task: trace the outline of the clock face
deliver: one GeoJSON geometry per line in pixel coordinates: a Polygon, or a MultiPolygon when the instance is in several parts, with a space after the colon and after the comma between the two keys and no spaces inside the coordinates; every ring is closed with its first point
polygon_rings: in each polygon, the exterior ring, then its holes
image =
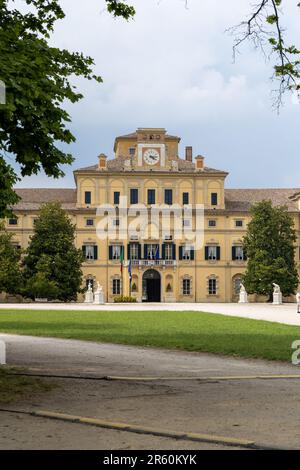
{"type": "Polygon", "coordinates": [[[154,165],[158,163],[160,158],[159,152],[157,150],[153,149],[150,149],[146,150],[143,157],[146,164],[147,163],[149,165],[154,165]]]}

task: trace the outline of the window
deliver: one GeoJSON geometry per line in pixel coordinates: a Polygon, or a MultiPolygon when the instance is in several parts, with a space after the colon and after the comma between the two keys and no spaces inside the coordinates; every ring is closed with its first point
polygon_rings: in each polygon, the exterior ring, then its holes
{"type": "Polygon", "coordinates": [[[130,189],[130,204],[138,204],[138,189],[132,188],[134,189],[130,189]]]}
{"type": "Polygon", "coordinates": [[[185,279],[183,279],[183,295],[191,295],[191,280],[187,278],[185,279]]]}
{"type": "Polygon", "coordinates": [[[86,260],[97,260],[98,256],[98,247],[94,245],[84,245],[82,248],[84,256],[86,260]]]}
{"type": "Polygon", "coordinates": [[[87,291],[90,285],[92,290],[94,289],[94,279],[92,278],[87,278],[86,281],[86,289],[87,291]]]}
{"type": "Polygon", "coordinates": [[[216,295],[217,293],[217,280],[214,278],[210,278],[209,280],[209,284],[208,288],[209,292],[209,295],[216,295]]]}
{"type": "Polygon", "coordinates": [[[183,203],[183,205],[188,205],[189,203],[189,193],[185,192],[184,191],[182,199],[183,203]]]}
{"type": "Polygon", "coordinates": [[[208,225],[210,227],[216,227],[217,223],[216,220],[209,220],[208,225]]]}
{"type": "Polygon", "coordinates": [[[119,245],[113,245],[109,247],[109,259],[112,260],[118,260],[120,259],[121,251],[121,246],[119,245]]]}
{"type": "Polygon", "coordinates": [[[211,205],[213,206],[217,206],[218,204],[218,194],[216,193],[211,193],[211,205]]]}
{"type": "Polygon", "coordinates": [[[165,204],[170,205],[174,204],[173,203],[173,193],[172,189],[166,189],[165,192],[165,204]]]}
{"type": "Polygon", "coordinates": [[[120,221],[117,217],[116,219],[113,219],[113,226],[119,226],[120,225],[120,221]]]}
{"type": "Polygon", "coordinates": [[[130,156],[134,156],[135,154],[135,149],[136,148],[133,147],[129,148],[129,154],[130,156]]]}
{"type": "Polygon", "coordinates": [[[191,227],[191,220],[189,219],[183,219],[183,227],[191,227]]]}
{"type": "Polygon", "coordinates": [[[86,226],[94,226],[94,219],[87,219],[86,222],[86,226]]]}
{"type": "Polygon", "coordinates": [[[148,202],[149,206],[151,204],[155,204],[155,190],[153,189],[148,189],[148,202]]]}
{"type": "Polygon", "coordinates": [[[206,246],[205,249],[205,260],[212,261],[220,260],[221,255],[221,251],[220,247],[215,245],[210,245],[212,246],[206,246]]]}
{"type": "Polygon", "coordinates": [[[120,192],[114,192],[114,205],[119,205],[120,203],[120,192]]]}
{"type": "Polygon", "coordinates": [[[90,191],[86,191],[85,194],[85,204],[91,204],[91,193],[90,191]]]}
{"type": "Polygon", "coordinates": [[[132,260],[138,260],[140,257],[140,245],[138,243],[134,243],[129,245],[129,253],[128,258],[132,260]]]}
{"type": "Polygon", "coordinates": [[[243,220],[236,220],[235,222],[235,226],[238,227],[243,227],[243,220]]]}
{"type": "Polygon", "coordinates": [[[16,218],[11,218],[11,220],[10,218],[8,222],[9,224],[10,225],[17,225],[18,223],[18,219],[16,218]]]}
{"type": "Polygon", "coordinates": [[[166,244],[165,247],[165,260],[173,260],[173,244],[166,244]]]}
{"type": "Polygon", "coordinates": [[[232,249],[232,260],[237,260],[241,261],[245,260],[244,250],[242,246],[233,246],[232,249]]]}
{"type": "Polygon", "coordinates": [[[179,246],[179,259],[182,260],[188,261],[190,260],[194,260],[194,249],[191,247],[183,245],[185,246],[179,246]]]}
{"type": "Polygon", "coordinates": [[[113,295],[120,295],[121,293],[121,280],[119,279],[113,279],[113,284],[112,291],[113,295]]]}
{"type": "Polygon", "coordinates": [[[159,259],[159,245],[155,244],[147,244],[146,247],[146,259],[151,260],[155,259],[159,259]]]}

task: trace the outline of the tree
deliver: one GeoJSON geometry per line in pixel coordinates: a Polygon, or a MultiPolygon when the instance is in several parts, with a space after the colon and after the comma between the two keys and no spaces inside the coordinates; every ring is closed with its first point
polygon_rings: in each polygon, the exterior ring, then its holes
{"type": "Polygon", "coordinates": [[[256,204],[252,207],[250,212],[252,217],[247,229],[247,233],[243,241],[248,260],[247,269],[244,278],[245,286],[249,293],[255,293],[269,296],[269,300],[272,300],[273,288],[273,283],[279,284],[284,296],[294,294],[299,284],[299,279],[295,259],[295,250],[296,234],[292,217],[288,212],[286,207],[273,207],[271,200],[266,200],[256,204]]]}
{"type": "MultiPolygon", "coordinates": [[[[58,178],[64,174],[60,165],[72,163],[73,157],[59,148],[59,144],[69,144],[75,141],[75,137],[67,127],[71,119],[63,105],[64,101],[77,102],[83,97],[71,83],[70,76],[84,77],[89,80],[95,80],[100,83],[102,78],[93,74],[93,59],[76,52],[69,52],[68,50],[51,47],[48,42],[56,21],[64,18],[64,13],[57,0],[22,0],[29,7],[26,12],[11,8],[11,2],[7,0],[0,0],[0,77],[6,88],[6,102],[0,106],[0,219],[10,214],[9,207],[14,205],[19,200],[12,186],[19,180],[12,167],[7,161],[7,155],[14,156],[16,161],[20,166],[22,176],[36,174],[43,168],[47,176],[58,178]]],[[[121,16],[128,20],[134,13],[134,9],[122,2],[106,0],[108,11],[115,16],[121,16]]]]}
{"type": "Polygon", "coordinates": [[[26,292],[29,297],[44,296],[47,292],[47,299],[58,299],[64,301],[69,301],[76,300],[77,294],[81,291],[82,275],[81,266],[83,259],[82,251],[77,249],[74,244],[75,234],[75,227],[66,213],[64,212],[59,203],[54,202],[43,205],[40,211],[39,217],[35,220],[34,227],[34,233],[32,237],[24,259],[24,276],[26,284],[26,292]]]}
{"type": "MultiPolygon", "coordinates": [[[[275,57],[274,72],[274,78],[278,79],[279,83],[279,89],[275,100],[275,104],[278,110],[282,104],[282,98],[284,93],[288,91],[300,91],[300,51],[295,45],[286,43],[285,36],[285,31],[282,22],[283,12],[282,8],[283,0],[261,0],[252,7],[252,11],[248,19],[242,22],[237,26],[229,30],[235,35],[235,42],[233,48],[235,57],[240,45],[247,40],[251,40],[255,47],[260,49],[267,58],[271,57],[275,57]]],[[[300,7],[300,3],[294,0],[295,10],[300,7]]]]}
{"type": "Polygon", "coordinates": [[[13,234],[6,231],[3,224],[0,224],[0,292],[4,292],[10,294],[15,294],[19,293],[22,285],[22,276],[20,267],[21,251],[15,247],[12,243],[13,234]]]}

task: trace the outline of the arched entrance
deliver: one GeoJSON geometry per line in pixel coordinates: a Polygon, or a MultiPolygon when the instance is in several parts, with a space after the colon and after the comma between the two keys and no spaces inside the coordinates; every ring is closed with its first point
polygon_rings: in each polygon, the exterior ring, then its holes
{"type": "Polygon", "coordinates": [[[151,269],[145,272],[143,276],[143,301],[146,302],[161,302],[161,277],[158,271],[151,269]]]}

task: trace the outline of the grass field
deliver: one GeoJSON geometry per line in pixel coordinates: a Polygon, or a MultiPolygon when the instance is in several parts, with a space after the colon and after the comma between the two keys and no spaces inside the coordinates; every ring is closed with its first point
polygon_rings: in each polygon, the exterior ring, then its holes
{"type": "Polygon", "coordinates": [[[182,312],[124,311],[117,312],[57,311],[0,310],[0,332],[49,337],[70,338],[91,341],[186,350],[253,358],[261,358],[272,360],[291,361],[292,350],[291,345],[294,341],[300,339],[300,327],[262,321],[232,317],[208,313],[182,312]]]}

